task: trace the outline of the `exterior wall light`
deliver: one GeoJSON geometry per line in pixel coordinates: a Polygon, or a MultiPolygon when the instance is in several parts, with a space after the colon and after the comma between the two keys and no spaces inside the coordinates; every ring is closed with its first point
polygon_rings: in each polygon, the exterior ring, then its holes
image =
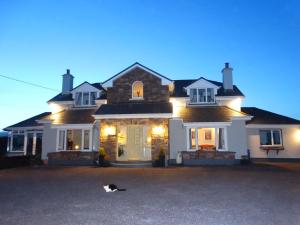
{"type": "Polygon", "coordinates": [[[295,138],[299,143],[300,141],[300,129],[298,129],[295,134],[295,138]]]}
{"type": "Polygon", "coordinates": [[[156,126],[152,128],[152,133],[154,136],[163,137],[165,132],[165,128],[164,130],[163,126],[156,126]]]}
{"type": "Polygon", "coordinates": [[[79,145],[75,145],[75,150],[78,150],[79,149],[79,145]]]}
{"type": "Polygon", "coordinates": [[[116,133],[116,128],[112,126],[107,126],[109,127],[105,127],[104,130],[104,134],[107,136],[111,135],[115,135],[116,133]]]}

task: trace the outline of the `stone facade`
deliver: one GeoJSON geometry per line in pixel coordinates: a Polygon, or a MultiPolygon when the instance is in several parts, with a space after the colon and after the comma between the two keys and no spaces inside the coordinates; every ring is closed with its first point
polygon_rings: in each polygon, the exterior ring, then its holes
{"type": "Polygon", "coordinates": [[[113,86],[107,89],[107,104],[114,103],[129,102],[132,97],[132,85],[135,81],[139,81],[143,82],[143,94],[144,92],[143,100],[138,100],[145,102],[169,102],[169,89],[168,85],[161,85],[161,79],[158,77],[151,74],[146,71],[139,68],[135,68],[124,75],[120,77],[113,81],[113,86]]]}
{"type": "Polygon", "coordinates": [[[230,160],[234,160],[235,158],[235,152],[225,151],[208,151],[198,150],[196,151],[183,151],[182,154],[182,158],[183,160],[198,159],[215,159],[230,160]]]}
{"type": "Polygon", "coordinates": [[[91,165],[95,162],[94,161],[98,159],[98,152],[91,152],[73,151],[63,151],[59,152],[51,152],[47,154],[48,158],[48,163],[51,164],[56,165],[54,164],[67,165],[91,165]]]}
{"type": "Polygon", "coordinates": [[[168,126],[169,120],[161,118],[147,118],[143,119],[106,119],[100,120],[100,147],[104,147],[105,150],[109,157],[109,161],[117,161],[117,135],[119,126],[134,125],[146,125],[152,128],[155,126],[162,126],[165,132],[163,136],[159,136],[151,135],[151,156],[152,160],[157,160],[161,151],[164,151],[167,156],[169,153],[169,141],[168,134],[169,136],[168,126]],[[106,135],[104,131],[106,127],[116,127],[116,135],[106,135]]]}

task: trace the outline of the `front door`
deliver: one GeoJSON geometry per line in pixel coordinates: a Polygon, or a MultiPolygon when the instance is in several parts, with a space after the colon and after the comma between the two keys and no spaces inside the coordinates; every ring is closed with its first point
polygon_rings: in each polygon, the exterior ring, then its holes
{"type": "Polygon", "coordinates": [[[128,125],[127,130],[127,143],[126,147],[128,154],[128,160],[139,160],[143,159],[143,126],[137,125],[128,125]]]}

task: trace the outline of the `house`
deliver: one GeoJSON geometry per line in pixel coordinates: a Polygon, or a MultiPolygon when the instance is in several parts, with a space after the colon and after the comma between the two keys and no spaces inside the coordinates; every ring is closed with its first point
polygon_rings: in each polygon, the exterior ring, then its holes
{"type": "Polygon", "coordinates": [[[250,153],[251,158],[258,159],[300,159],[300,121],[255,107],[241,107],[245,96],[237,86],[233,84],[233,70],[227,62],[222,71],[222,82],[210,80],[203,77],[192,80],[173,80],[138,63],[135,63],[107,80],[100,83],[93,83],[85,82],[73,88],[73,76],[69,70],[63,75],[62,88],[61,92],[48,101],[52,112],[45,112],[6,128],[10,133],[9,154],[34,155],[40,154],[41,158],[49,163],[66,164],[80,163],[85,164],[92,163],[97,156],[99,147],[103,146],[112,163],[136,162],[150,163],[158,158],[163,153],[170,164],[176,163],[176,159],[182,157],[183,163],[187,165],[202,164],[230,164],[235,163],[250,153]]]}

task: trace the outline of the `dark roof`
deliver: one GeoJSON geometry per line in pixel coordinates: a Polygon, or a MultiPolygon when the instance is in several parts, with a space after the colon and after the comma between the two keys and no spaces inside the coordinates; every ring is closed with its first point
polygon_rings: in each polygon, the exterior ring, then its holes
{"type": "Polygon", "coordinates": [[[120,74],[129,69],[132,67],[136,66],[137,65],[143,67],[148,70],[168,80],[172,81],[172,80],[161,74],[143,65],[138,62],[136,62],[126,68],[122,70],[122,71],[111,77],[103,82],[101,83],[103,84],[116,77],[120,74]]]}
{"type": "Polygon", "coordinates": [[[101,85],[101,83],[95,83],[91,84],[92,86],[100,90],[104,90],[104,89],[101,85]]]}
{"type": "Polygon", "coordinates": [[[61,93],[57,95],[56,96],[49,100],[48,101],[48,102],[55,101],[73,101],[72,95],[71,93],[69,94],[63,94],[61,93]]]}
{"type": "Polygon", "coordinates": [[[179,117],[183,119],[183,122],[230,122],[232,119],[232,117],[250,116],[246,114],[245,113],[236,111],[225,106],[204,106],[202,107],[183,107],[178,110],[176,117],[179,117]]]}
{"type": "Polygon", "coordinates": [[[248,121],[248,124],[300,124],[300,122],[299,120],[288,117],[281,115],[268,111],[254,107],[243,107],[241,108],[242,112],[246,113],[254,117],[252,119],[251,121],[248,121]]]}
{"type": "MultiPolygon", "coordinates": [[[[49,100],[48,101],[48,102],[55,101],[73,101],[72,95],[71,93],[69,94],[63,94],[61,93],[57,95],[56,96],[49,100]]],[[[96,88],[102,91],[101,95],[99,99],[106,99],[106,91],[101,85],[101,83],[96,83],[90,84],[90,83],[86,81],[84,82],[72,89],[73,90],[77,88],[85,83],[87,83],[96,88]]]]}
{"type": "Polygon", "coordinates": [[[236,87],[238,86],[233,85],[233,90],[225,90],[223,87],[223,86],[218,89],[216,97],[217,96],[244,96],[244,94],[236,87]]]}
{"type": "Polygon", "coordinates": [[[91,109],[75,109],[62,111],[54,114],[49,115],[43,119],[46,120],[51,120],[53,125],[70,124],[89,124],[94,122],[94,120],[93,116],[92,116],[97,109],[95,108],[91,109]]]}
{"type": "Polygon", "coordinates": [[[219,87],[218,92],[216,96],[244,96],[244,94],[238,89],[236,85],[233,85],[233,91],[225,91],[221,82],[206,79],[202,77],[198,79],[184,80],[174,80],[174,93],[170,96],[173,97],[188,97],[184,88],[190,85],[198,80],[203,79],[219,87]]]}
{"type": "Polygon", "coordinates": [[[28,119],[24,120],[20,122],[5,128],[4,130],[11,130],[9,129],[14,128],[31,127],[39,126],[41,125],[37,123],[36,120],[39,120],[44,118],[51,114],[51,112],[45,112],[40,114],[39,114],[28,119]]]}
{"type": "Polygon", "coordinates": [[[119,114],[141,114],[168,113],[172,113],[172,104],[170,103],[121,103],[119,104],[105,104],[101,106],[100,107],[96,112],[95,114],[98,115],[119,114]]]}

